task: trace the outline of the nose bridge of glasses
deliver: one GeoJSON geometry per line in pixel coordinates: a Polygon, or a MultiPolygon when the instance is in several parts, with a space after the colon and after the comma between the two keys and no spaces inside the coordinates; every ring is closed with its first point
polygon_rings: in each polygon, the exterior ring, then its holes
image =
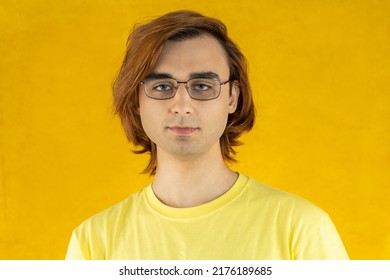
{"type": "Polygon", "coordinates": [[[187,81],[175,81],[176,83],[175,90],[176,88],[176,94],[179,89],[181,84],[183,84],[185,89],[186,89],[186,93],[190,94],[189,93],[189,87],[187,81]]]}
{"type": "Polygon", "coordinates": [[[176,81],[175,92],[173,96],[171,98],[172,101],[171,106],[171,110],[174,114],[179,115],[186,115],[190,114],[193,110],[193,101],[191,96],[190,95],[188,87],[187,82],[180,82],[176,81]],[[181,84],[183,84],[183,87],[180,87],[181,84]]]}

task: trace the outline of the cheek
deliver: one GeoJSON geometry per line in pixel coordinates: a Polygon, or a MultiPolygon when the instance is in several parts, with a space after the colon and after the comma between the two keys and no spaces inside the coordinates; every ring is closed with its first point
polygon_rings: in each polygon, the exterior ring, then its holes
{"type": "Polygon", "coordinates": [[[157,103],[156,100],[151,99],[144,96],[145,95],[140,95],[139,102],[139,111],[142,122],[146,121],[145,122],[145,123],[150,120],[156,119],[159,115],[160,106],[158,106],[162,104],[157,103]]]}
{"type": "Polygon", "coordinates": [[[209,113],[205,115],[205,117],[204,122],[208,124],[209,128],[210,131],[215,135],[219,134],[220,137],[223,133],[226,127],[228,118],[228,109],[226,108],[219,108],[212,111],[210,109],[209,113]]]}
{"type": "Polygon", "coordinates": [[[150,140],[154,143],[161,143],[163,134],[164,135],[167,116],[167,104],[160,100],[155,100],[144,96],[140,96],[139,105],[139,109],[141,122],[143,129],[150,140]]]}
{"type": "Polygon", "coordinates": [[[142,109],[140,106],[140,116],[143,127],[148,127],[154,125],[152,124],[156,124],[158,114],[156,111],[152,111],[149,109],[142,109]]]}
{"type": "Polygon", "coordinates": [[[142,98],[140,98],[139,106],[139,110],[141,122],[143,128],[148,137],[153,140],[153,132],[157,131],[156,130],[157,124],[158,117],[157,119],[158,113],[153,108],[153,106],[148,105],[150,104],[145,104],[145,100],[142,100],[142,98]]]}

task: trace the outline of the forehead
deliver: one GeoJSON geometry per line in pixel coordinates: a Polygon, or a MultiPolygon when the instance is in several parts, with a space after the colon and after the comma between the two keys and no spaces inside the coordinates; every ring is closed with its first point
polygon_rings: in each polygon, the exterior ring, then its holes
{"type": "Polygon", "coordinates": [[[226,52],[218,41],[210,35],[202,35],[197,37],[180,41],[167,41],[164,45],[160,56],[152,72],[159,73],[168,73],[178,79],[188,79],[191,73],[204,72],[213,72],[217,74],[222,78],[229,78],[229,69],[226,52]]]}

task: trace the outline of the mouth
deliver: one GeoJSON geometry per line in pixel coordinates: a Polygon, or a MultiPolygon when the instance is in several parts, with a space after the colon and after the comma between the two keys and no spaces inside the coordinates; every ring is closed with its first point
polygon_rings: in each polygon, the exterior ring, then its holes
{"type": "Polygon", "coordinates": [[[173,126],[175,127],[169,127],[168,129],[174,133],[174,134],[182,136],[186,136],[190,135],[195,132],[199,128],[189,127],[173,126]]]}

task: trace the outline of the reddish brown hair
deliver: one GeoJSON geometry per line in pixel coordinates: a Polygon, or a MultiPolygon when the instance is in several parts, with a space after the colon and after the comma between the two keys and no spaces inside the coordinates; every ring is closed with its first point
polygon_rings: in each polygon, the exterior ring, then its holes
{"type": "Polygon", "coordinates": [[[149,139],[143,129],[139,112],[139,84],[153,69],[159,57],[164,44],[168,40],[178,41],[190,39],[207,33],[217,39],[225,51],[230,71],[230,80],[238,82],[240,94],[236,111],[229,115],[226,128],[220,139],[221,152],[225,161],[235,162],[234,156],[235,152],[233,147],[242,144],[238,140],[239,136],[253,127],[255,116],[251,90],[248,77],[246,60],[236,44],[228,37],[226,26],[219,20],[207,17],[193,11],[175,11],[162,16],[142,25],[135,26],[128,40],[126,54],[118,75],[113,85],[113,89],[115,112],[119,115],[128,139],[133,144],[141,148],[134,153],[150,153],[151,157],[145,173],[155,174],[157,163],[156,145],[149,139]]]}

